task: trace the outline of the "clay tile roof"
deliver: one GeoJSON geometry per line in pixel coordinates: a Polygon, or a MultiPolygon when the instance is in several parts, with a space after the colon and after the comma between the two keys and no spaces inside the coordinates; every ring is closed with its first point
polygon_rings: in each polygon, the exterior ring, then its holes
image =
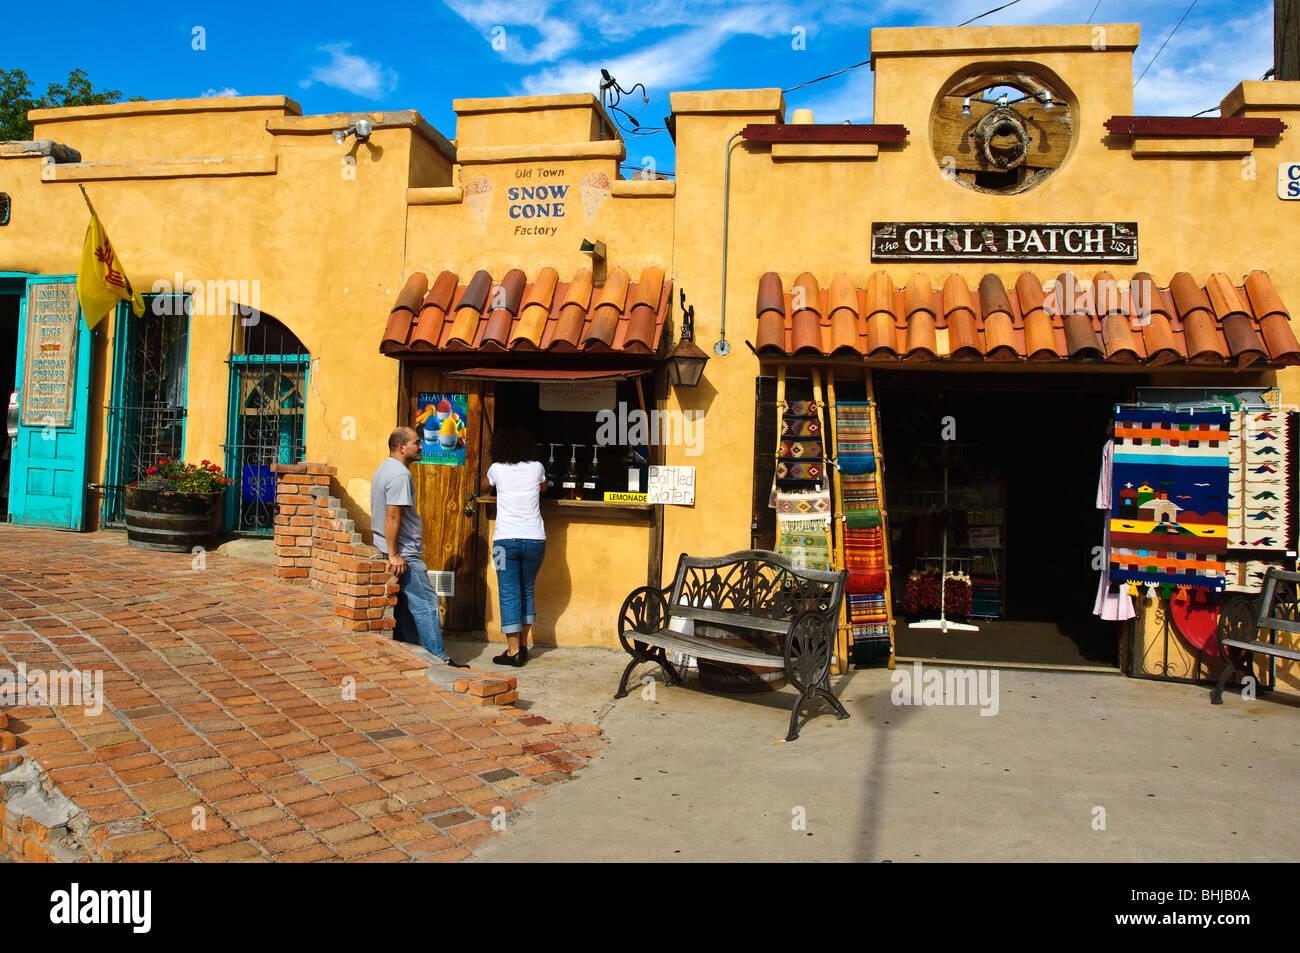
{"type": "MultiPolygon", "coordinates": [[[[389,356],[404,357],[441,352],[612,353],[652,356],[666,352],[665,321],[670,317],[672,286],[659,266],[644,268],[635,282],[624,268],[613,268],[598,286],[589,269],[581,269],[564,283],[555,268],[543,267],[531,281],[521,268],[508,269],[497,282],[489,271],[479,270],[463,285],[455,272],[442,271],[430,287],[426,274],[413,273],[403,287],[386,322],[379,350],[389,356]]],[[[781,296],[780,277],[776,277],[775,294],[781,296]]]]}
{"type": "Polygon", "coordinates": [[[1252,271],[1238,287],[1223,273],[1210,274],[1202,286],[1186,272],[1176,273],[1162,289],[1148,273],[1137,273],[1127,280],[1102,270],[1087,283],[1066,272],[1047,285],[1033,272],[1022,272],[1009,292],[998,274],[984,274],[973,291],[961,275],[949,274],[938,288],[928,275],[892,276],[883,271],[872,274],[861,289],[846,274],[834,275],[824,288],[813,274],[802,274],[785,290],[778,272],[766,272],[758,282],[756,351],[760,357],[842,357],[857,354],[870,361],[967,361],[1072,363],[1089,362],[1152,366],[1179,363],[1243,366],[1259,363],[1300,364],[1300,346],[1287,311],[1265,271],[1252,271]]]}

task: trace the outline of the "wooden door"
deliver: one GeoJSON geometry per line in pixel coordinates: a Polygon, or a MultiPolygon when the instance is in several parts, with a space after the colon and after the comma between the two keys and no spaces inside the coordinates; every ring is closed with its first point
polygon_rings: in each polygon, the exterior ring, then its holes
{"type": "Polygon", "coordinates": [[[442,599],[442,621],[445,632],[463,634],[484,629],[487,545],[480,537],[479,526],[483,507],[475,502],[481,483],[481,465],[490,438],[491,394],[485,395],[482,382],[448,380],[445,368],[403,362],[399,400],[398,424],[414,427],[420,393],[467,393],[467,427],[464,466],[452,466],[418,463],[411,465],[418,511],[422,519],[424,559],[428,569],[455,572],[454,597],[442,599]]]}

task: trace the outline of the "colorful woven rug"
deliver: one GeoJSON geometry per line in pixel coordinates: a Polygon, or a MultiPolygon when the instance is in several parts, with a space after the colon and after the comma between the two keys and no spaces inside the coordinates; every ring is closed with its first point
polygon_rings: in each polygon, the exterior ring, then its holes
{"type": "Polygon", "coordinates": [[[1228,550],[1226,564],[1227,589],[1241,592],[1259,592],[1268,566],[1275,565],[1289,569],[1293,564],[1287,553],[1295,549],[1296,526],[1296,492],[1295,465],[1297,414],[1279,411],[1249,412],[1233,413],[1229,441],[1228,550]]]}
{"type": "Polygon", "coordinates": [[[821,423],[817,415],[817,403],[812,400],[785,400],[779,430],[778,456],[775,475],[775,483],[778,489],[788,491],[819,489],[826,486],[824,451],[821,435],[821,423]]]}
{"type": "Polygon", "coordinates": [[[777,552],[788,557],[797,565],[812,569],[827,570],[831,568],[831,547],[829,522],[822,518],[784,519],[778,523],[778,535],[777,552]]]}
{"type": "Polygon", "coordinates": [[[798,520],[819,517],[828,522],[832,512],[830,493],[827,488],[819,491],[803,492],[777,492],[777,521],[798,520]]]}
{"type": "Polygon", "coordinates": [[[1180,412],[1157,409],[1132,409],[1116,413],[1113,482],[1115,489],[1111,518],[1111,580],[1151,586],[1163,584],[1221,590],[1226,584],[1224,556],[1227,544],[1228,467],[1229,414],[1209,411],[1180,412]]]}
{"type": "Polygon", "coordinates": [[[860,663],[888,658],[891,651],[890,628],[885,596],[881,594],[869,594],[851,593],[846,596],[848,608],[851,662],[860,663]]]}
{"type": "Polygon", "coordinates": [[[850,572],[849,589],[854,592],[884,592],[886,579],[886,567],[883,528],[877,527],[870,529],[845,529],[844,537],[845,568],[850,572]]]}

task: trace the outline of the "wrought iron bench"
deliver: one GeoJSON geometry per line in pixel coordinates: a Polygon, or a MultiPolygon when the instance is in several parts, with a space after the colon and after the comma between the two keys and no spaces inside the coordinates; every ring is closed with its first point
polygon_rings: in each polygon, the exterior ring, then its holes
{"type": "Polygon", "coordinates": [[[1244,678],[1252,676],[1252,655],[1260,655],[1300,661],[1300,651],[1277,644],[1277,632],[1300,633],[1300,574],[1269,567],[1261,593],[1256,597],[1232,599],[1225,603],[1216,633],[1220,654],[1225,664],[1211,696],[1212,704],[1221,704],[1223,691],[1229,677],[1235,670],[1244,678]],[[1259,638],[1260,630],[1270,630],[1270,638],[1266,642],[1259,638]]]}
{"type": "Polygon", "coordinates": [[[673,585],[667,590],[643,586],[633,591],[622,604],[618,620],[618,639],[632,657],[622,674],[616,698],[626,697],[629,676],[640,662],[657,662],[669,676],[667,685],[680,684],[681,676],[667,655],[670,651],[727,664],[784,668],[788,681],[799,691],[792,709],[786,742],[798,738],[798,716],[803,702],[819,696],[829,702],[839,720],[850,716],[830,689],[829,677],[847,572],[808,570],[794,565],[787,557],[769,551],[749,550],[712,558],[680,556],[673,585]],[[778,656],[671,629],[670,622],[677,619],[701,623],[783,636],[782,654],[778,656]]]}

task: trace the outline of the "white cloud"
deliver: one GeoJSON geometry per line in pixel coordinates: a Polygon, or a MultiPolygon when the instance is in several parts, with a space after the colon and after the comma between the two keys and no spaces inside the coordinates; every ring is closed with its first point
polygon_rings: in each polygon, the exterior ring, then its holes
{"type": "Polygon", "coordinates": [[[371,99],[381,98],[392,92],[397,83],[397,73],[379,64],[346,52],[351,44],[344,43],[324,46],[319,49],[330,54],[331,59],[327,65],[314,67],[308,80],[300,81],[299,85],[305,88],[315,81],[371,99]]]}
{"type": "Polygon", "coordinates": [[[228,97],[236,97],[240,95],[239,91],[231,87],[224,87],[220,89],[210,88],[201,94],[203,98],[228,97]]]}

